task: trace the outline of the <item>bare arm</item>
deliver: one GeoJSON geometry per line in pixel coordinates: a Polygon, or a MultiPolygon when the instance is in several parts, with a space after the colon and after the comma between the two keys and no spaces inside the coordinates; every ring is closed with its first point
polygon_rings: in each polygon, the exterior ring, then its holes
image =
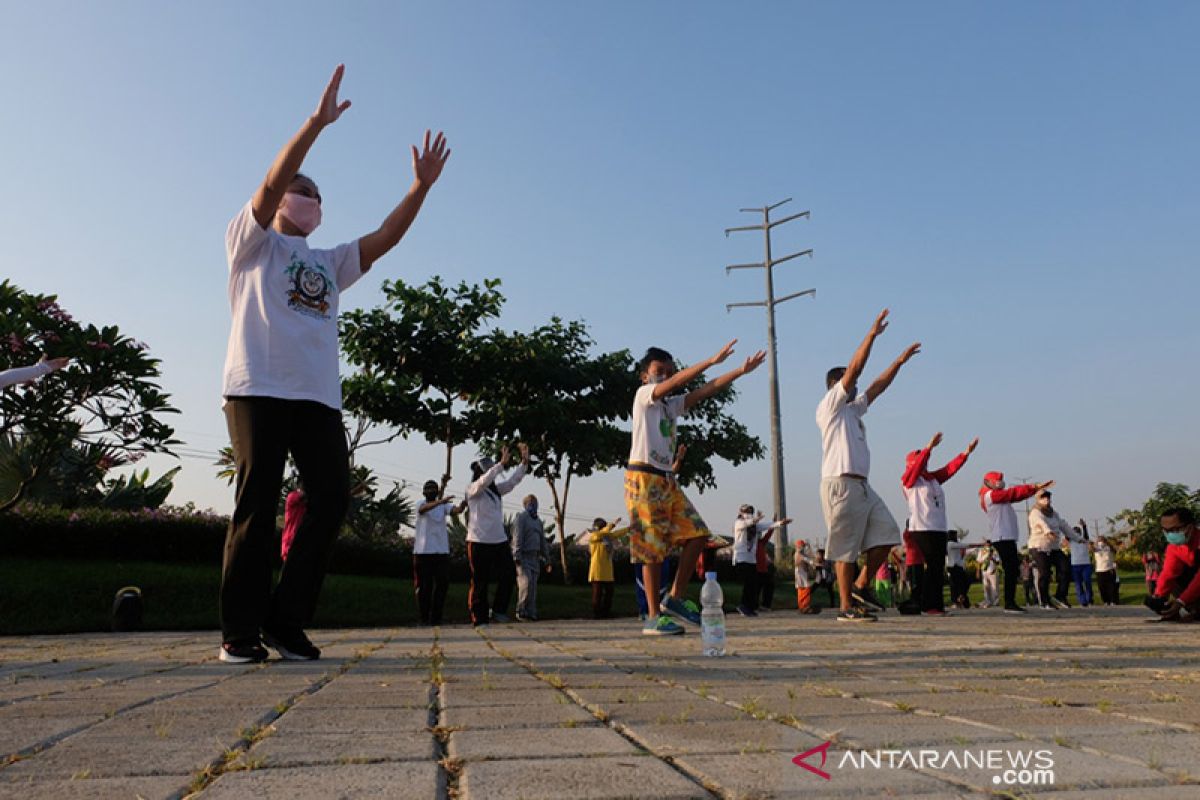
{"type": "Polygon", "coordinates": [[[921,344],[919,342],[911,345],[866,389],[867,402],[871,403],[889,387],[902,366],[920,351],[921,344]]]}
{"type": "Polygon", "coordinates": [[[443,133],[439,132],[430,144],[431,131],[426,130],[421,152],[412,146],[412,160],[414,179],[407,194],[377,229],[359,239],[360,266],[364,273],[380,258],[392,249],[403,237],[415,219],[430,189],[440,176],[445,163],[450,154],[443,133]]]}
{"type": "Polygon", "coordinates": [[[852,357],[841,380],[842,387],[851,400],[854,397],[858,380],[869,359],[873,344],[876,338],[881,335],[888,325],[887,318],[889,310],[885,308],[878,316],[864,339],[852,357]]]}
{"type": "Polygon", "coordinates": [[[710,358],[692,365],[678,372],[655,386],[652,395],[652,400],[658,400],[681,389],[709,368],[725,361],[732,352],[737,340],[735,339],[726,344],[720,351],[710,358]]]}
{"type": "Polygon", "coordinates": [[[686,395],[684,405],[685,410],[689,409],[698,403],[720,392],[739,378],[760,366],[765,358],[765,351],[760,351],[747,358],[741,366],[722,375],[686,395]]]}
{"type": "Polygon", "coordinates": [[[256,221],[264,230],[268,227],[289,185],[299,170],[309,150],[323,129],[334,122],[351,104],[349,100],[338,104],[337,95],[344,72],[344,65],[338,65],[324,91],[316,111],[302,125],[298,132],[288,141],[277,155],[263,182],[252,198],[252,212],[256,221]]]}

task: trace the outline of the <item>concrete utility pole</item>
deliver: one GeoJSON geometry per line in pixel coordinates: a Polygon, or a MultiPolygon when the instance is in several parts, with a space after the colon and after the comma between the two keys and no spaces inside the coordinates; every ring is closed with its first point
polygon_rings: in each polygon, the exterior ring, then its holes
{"type": "MultiPolygon", "coordinates": [[[[777,348],[775,328],[775,306],[792,299],[806,295],[815,296],[816,289],[793,293],[777,299],[774,294],[773,266],[801,256],[812,256],[812,249],[797,252],[778,259],[772,259],[771,230],[775,227],[800,218],[808,218],[811,212],[805,211],[774,221],[770,217],[771,211],[792,200],[789,198],[775,204],[761,208],[741,208],[741,212],[761,213],[764,221],[759,225],[744,226],[725,229],[726,237],[732,232],[755,230],[763,231],[765,242],[765,260],[761,263],[739,264],[725,267],[727,274],[736,269],[763,268],[766,276],[766,297],[764,301],[727,304],[727,312],[735,307],[765,307],[767,311],[768,335],[771,444],[775,519],[787,518],[780,416],[780,404],[777,363],[777,348]]],[[[780,547],[787,547],[788,535],[786,526],[780,529],[780,547]]]]}

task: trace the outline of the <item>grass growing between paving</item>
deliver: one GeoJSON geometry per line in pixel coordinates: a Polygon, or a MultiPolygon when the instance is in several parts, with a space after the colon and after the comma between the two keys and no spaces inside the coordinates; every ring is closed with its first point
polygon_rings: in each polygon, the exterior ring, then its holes
{"type": "MultiPolygon", "coordinates": [[[[62,633],[109,630],[112,600],[117,590],[130,584],[142,588],[145,601],[144,630],[187,630],[218,628],[217,606],[220,566],[153,563],[25,559],[0,560],[0,634],[62,633]]],[[[326,579],[314,627],[372,627],[416,624],[418,618],[411,580],[329,574],[326,579]]],[[[591,585],[571,586],[540,584],[538,604],[542,619],[591,617],[591,585]]],[[[451,584],[446,604],[445,621],[450,624],[467,622],[465,581],[451,584]]],[[[1141,573],[1121,573],[1121,604],[1140,604],[1145,594],[1141,573]]],[[[632,584],[616,585],[612,613],[620,618],[637,615],[632,584]]],[[[794,608],[794,594],[790,586],[779,585],[774,605],[779,609],[794,608]]],[[[736,605],[738,586],[725,586],[726,609],[729,614],[736,605]]],[[[971,586],[970,598],[977,604],[982,598],[980,585],[971,586]]],[[[818,604],[826,600],[824,592],[815,594],[818,604]]],[[[1072,588],[1071,603],[1076,602],[1072,588]]]]}

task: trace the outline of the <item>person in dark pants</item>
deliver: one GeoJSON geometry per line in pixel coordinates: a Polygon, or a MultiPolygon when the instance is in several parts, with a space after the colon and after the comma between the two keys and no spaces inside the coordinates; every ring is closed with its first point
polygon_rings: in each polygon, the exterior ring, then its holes
{"type": "Polygon", "coordinates": [[[738,610],[744,616],[756,616],[760,593],[760,580],[757,557],[757,546],[761,538],[775,528],[790,523],[790,519],[769,523],[764,522],[763,512],[756,512],[752,505],[744,504],[739,509],[739,513],[734,525],[734,539],[732,559],[736,575],[743,585],[738,610]]]}
{"type": "Polygon", "coordinates": [[[978,438],[971,441],[966,449],[937,471],[928,469],[932,451],[942,440],[942,433],[938,432],[931,439],[924,449],[909,452],[901,481],[909,511],[909,529],[905,535],[906,565],[917,561],[909,551],[910,542],[914,544],[923,562],[923,568],[913,570],[910,581],[913,587],[913,599],[919,602],[921,610],[927,614],[940,615],[945,613],[944,588],[948,538],[948,522],[943,484],[958,472],[978,445],[978,438]]]}
{"type": "Polygon", "coordinates": [[[1019,531],[1016,515],[1010,504],[1027,499],[1040,491],[1053,485],[1053,481],[1047,481],[1040,484],[1007,487],[1001,472],[989,472],[984,475],[983,484],[979,491],[981,507],[987,515],[991,533],[991,541],[1000,558],[1004,574],[1004,612],[1023,614],[1026,610],[1016,604],[1016,589],[1019,579],[1020,556],[1017,547],[1019,531]]]}
{"type": "Polygon", "coordinates": [[[1070,525],[1054,509],[1051,501],[1053,492],[1043,489],[1037,493],[1035,506],[1028,514],[1029,534],[1028,547],[1036,565],[1039,602],[1043,608],[1068,608],[1069,576],[1069,561],[1062,549],[1064,542],[1069,542],[1073,534],[1070,525]],[[1051,571],[1056,572],[1057,588],[1054,594],[1050,594],[1051,571]],[[1068,570],[1064,570],[1063,559],[1065,559],[1068,570]]]}
{"type": "Polygon", "coordinates": [[[759,538],[756,547],[756,569],[760,598],[757,611],[771,611],[776,583],[774,556],[774,544],[771,540],[774,530],[769,530],[759,538]]]}
{"type": "Polygon", "coordinates": [[[836,608],[837,604],[837,598],[835,591],[833,569],[830,563],[825,559],[825,551],[822,547],[817,550],[817,560],[815,565],[816,573],[816,583],[818,587],[823,586],[827,592],[829,604],[828,608],[836,608]]]}
{"type": "Polygon", "coordinates": [[[261,185],[228,225],[226,240],[232,322],[221,391],[236,469],[235,505],[226,537],[220,593],[222,644],[218,658],[231,663],[259,662],[267,658],[264,642],[288,660],[313,660],[321,655],[303,631],[314,613],[330,550],[349,503],[349,471],[346,438],[342,423],[337,321],[339,297],[404,237],[450,154],[440,133],[431,144],[427,131],[422,152],[413,151],[414,181],[404,198],[375,231],[332,249],[312,249],[306,240],[321,221],[321,195],[315,182],[298,171],[319,134],[350,106],[337,100],[344,67],[337,66],[315,110],[277,155],[261,185]],[[275,522],[286,459],[290,451],[308,493],[308,511],[298,528],[278,583],[272,591],[272,557],[277,543],[275,522]]]}
{"type": "Polygon", "coordinates": [[[965,555],[968,548],[968,544],[958,542],[958,530],[948,530],[947,535],[947,551],[949,586],[952,603],[960,608],[966,609],[970,607],[968,596],[970,580],[965,567],[965,555]]]}
{"type": "Polygon", "coordinates": [[[426,481],[422,490],[424,501],[418,508],[413,549],[413,579],[421,625],[442,625],[444,605],[449,583],[449,549],[447,515],[461,512],[462,507],[453,508],[454,500],[452,496],[442,496],[450,475],[446,475],[440,484],[432,480],[426,481]]]}
{"type": "Polygon", "coordinates": [[[471,578],[468,600],[472,624],[478,626],[491,622],[510,622],[507,611],[515,581],[515,573],[509,537],[504,525],[502,496],[512,491],[526,475],[529,465],[529,448],[523,442],[519,445],[522,461],[506,478],[496,480],[511,460],[508,447],[502,447],[500,463],[485,457],[471,463],[473,479],[467,490],[465,500],[468,509],[467,544],[471,578]],[[494,599],[489,606],[488,592],[490,584],[494,579],[497,583],[494,599]]]}

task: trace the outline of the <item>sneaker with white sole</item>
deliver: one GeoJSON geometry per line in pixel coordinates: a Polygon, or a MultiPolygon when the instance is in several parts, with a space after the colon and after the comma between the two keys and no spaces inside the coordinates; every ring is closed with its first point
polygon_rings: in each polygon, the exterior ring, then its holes
{"type": "Polygon", "coordinates": [[[258,639],[254,638],[222,643],[219,654],[219,660],[226,663],[240,664],[249,663],[260,663],[267,660],[269,654],[258,639]]]}
{"type": "Polygon", "coordinates": [[[856,587],[851,590],[851,596],[853,600],[865,607],[868,612],[880,612],[884,611],[884,607],[877,598],[871,589],[867,588],[860,589],[856,587]]]}
{"type": "Polygon", "coordinates": [[[303,631],[299,628],[291,629],[282,628],[270,630],[263,628],[263,640],[266,645],[276,651],[282,659],[290,661],[302,661],[319,660],[321,653],[320,649],[314,646],[303,631]]]}
{"type": "Polygon", "coordinates": [[[836,616],[836,620],[840,622],[873,622],[877,621],[877,617],[861,608],[857,607],[852,607],[851,609],[842,611],[836,616]]]}
{"type": "Polygon", "coordinates": [[[684,634],[684,628],[675,622],[665,614],[661,614],[657,617],[646,622],[642,631],[643,635],[654,636],[659,636],[680,635],[684,634]]]}
{"type": "Polygon", "coordinates": [[[701,621],[700,607],[694,602],[688,599],[678,599],[669,595],[662,604],[661,610],[666,613],[679,619],[698,625],[701,621]]]}

